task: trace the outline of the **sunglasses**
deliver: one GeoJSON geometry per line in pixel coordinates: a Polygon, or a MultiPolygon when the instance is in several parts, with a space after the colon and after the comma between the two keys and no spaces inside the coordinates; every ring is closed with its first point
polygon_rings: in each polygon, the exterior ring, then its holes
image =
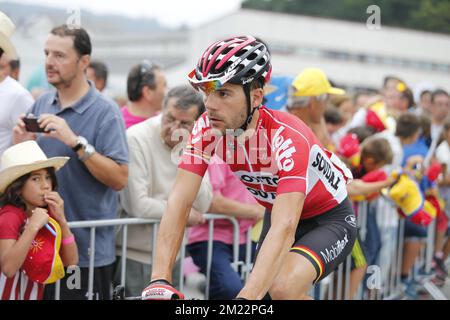
{"type": "Polygon", "coordinates": [[[198,80],[196,76],[196,70],[194,69],[188,74],[188,78],[189,82],[195,90],[200,91],[206,94],[209,94],[217,90],[221,87],[229,80],[234,76],[235,72],[235,71],[226,74],[220,78],[212,80],[198,80]]]}
{"type": "Polygon", "coordinates": [[[139,76],[136,87],[136,90],[139,90],[143,84],[143,82],[144,76],[149,74],[158,66],[152,62],[147,60],[143,60],[139,65],[139,76]]]}

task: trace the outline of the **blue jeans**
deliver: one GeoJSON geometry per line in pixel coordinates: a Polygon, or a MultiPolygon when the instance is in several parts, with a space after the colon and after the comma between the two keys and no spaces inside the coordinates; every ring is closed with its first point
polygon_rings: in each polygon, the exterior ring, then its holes
{"type": "MultiPolygon", "coordinates": [[[[211,268],[211,274],[209,296],[211,300],[223,299],[227,300],[235,298],[243,287],[243,282],[241,281],[240,274],[233,269],[231,265],[233,261],[233,248],[232,246],[219,241],[213,241],[213,248],[211,268]]],[[[207,241],[190,244],[186,247],[195,264],[199,267],[201,272],[206,275],[207,253],[207,241]]],[[[246,244],[244,244],[239,246],[239,260],[245,262],[246,244]]],[[[255,246],[252,246],[252,262],[254,256],[255,246]]]]}
{"type": "Polygon", "coordinates": [[[372,203],[369,203],[367,215],[366,234],[366,238],[364,242],[364,250],[366,257],[366,259],[368,266],[378,264],[379,256],[382,244],[380,232],[377,222],[376,212],[377,208],[376,204],[372,203]]]}

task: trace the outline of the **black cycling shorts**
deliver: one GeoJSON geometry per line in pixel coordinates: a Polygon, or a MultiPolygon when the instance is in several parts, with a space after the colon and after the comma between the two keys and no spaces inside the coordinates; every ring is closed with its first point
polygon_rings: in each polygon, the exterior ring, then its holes
{"type": "MultiPolygon", "coordinates": [[[[335,270],[346,258],[351,253],[357,234],[357,229],[356,218],[351,204],[348,198],[340,204],[326,212],[317,216],[308,219],[300,220],[295,236],[295,240],[290,250],[291,252],[295,252],[305,257],[312,263],[316,270],[317,276],[313,283],[318,282],[335,270]]],[[[263,226],[257,249],[258,253],[262,243],[270,228],[270,211],[266,210],[263,226]]]]}

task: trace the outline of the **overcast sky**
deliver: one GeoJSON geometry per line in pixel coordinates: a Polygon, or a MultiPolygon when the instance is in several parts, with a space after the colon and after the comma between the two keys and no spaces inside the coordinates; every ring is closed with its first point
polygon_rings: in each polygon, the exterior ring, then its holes
{"type": "Polygon", "coordinates": [[[75,6],[81,8],[81,20],[83,9],[87,9],[96,13],[109,13],[122,14],[134,17],[153,17],[158,19],[161,23],[171,27],[175,27],[184,24],[195,26],[225,15],[236,10],[240,7],[242,0],[144,0],[69,0],[65,1],[57,0],[9,0],[9,2],[38,4],[63,8],[67,9],[75,6]]]}

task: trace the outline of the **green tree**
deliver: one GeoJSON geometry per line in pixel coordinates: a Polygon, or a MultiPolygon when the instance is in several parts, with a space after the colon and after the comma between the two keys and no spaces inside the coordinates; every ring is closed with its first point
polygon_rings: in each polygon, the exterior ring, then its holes
{"type": "Polygon", "coordinates": [[[342,0],[338,1],[320,0],[244,0],[242,7],[252,9],[305,15],[361,22],[365,22],[368,17],[366,11],[367,7],[373,4],[380,6],[382,24],[392,26],[444,33],[450,33],[450,0],[374,0],[342,0]]]}

